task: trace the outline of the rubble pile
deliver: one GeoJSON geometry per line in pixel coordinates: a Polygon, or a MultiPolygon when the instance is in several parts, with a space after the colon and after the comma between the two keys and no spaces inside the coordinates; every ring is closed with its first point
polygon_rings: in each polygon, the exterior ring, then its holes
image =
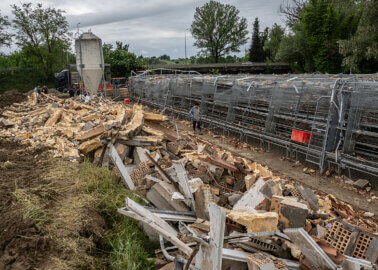
{"type": "Polygon", "coordinates": [[[96,165],[106,167],[114,166],[127,188],[146,197],[144,206],[128,198],[118,212],[139,221],[149,236],[158,238],[162,248],[156,251],[156,264],[168,269],[338,269],[374,269],[378,253],[376,233],[377,227],[375,215],[368,215],[330,195],[323,196],[307,187],[276,176],[266,167],[226,151],[215,145],[184,132],[180,132],[165,116],[148,112],[139,104],[131,107],[109,101],[86,103],[44,95],[36,106],[32,99],[20,104],[14,104],[3,111],[0,117],[0,136],[33,145],[51,146],[56,156],[78,162],[88,156],[96,165]],[[165,248],[165,241],[174,245],[165,248]],[[168,128],[158,124],[165,121],[168,128]]]}

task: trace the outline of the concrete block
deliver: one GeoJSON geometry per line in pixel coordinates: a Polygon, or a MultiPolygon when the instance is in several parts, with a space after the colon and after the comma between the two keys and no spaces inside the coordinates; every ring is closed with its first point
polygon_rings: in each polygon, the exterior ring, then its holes
{"type": "Polygon", "coordinates": [[[300,194],[301,197],[308,202],[310,208],[315,212],[317,212],[319,209],[318,201],[318,197],[316,196],[311,188],[306,187],[298,185],[296,185],[296,189],[300,194]]]}
{"type": "Polygon", "coordinates": [[[184,202],[173,200],[171,200],[173,192],[178,192],[173,185],[163,181],[159,182],[152,186],[152,187],[147,193],[147,197],[156,207],[160,209],[171,210],[184,211],[188,211],[189,209],[185,204],[184,202]]]}
{"type": "Polygon", "coordinates": [[[273,212],[259,213],[255,213],[247,211],[241,211],[233,210],[226,216],[236,222],[246,227],[248,233],[259,232],[277,231],[278,219],[278,214],[273,212]]]}
{"type": "Polygon", "coordinates": [[[227,198],[228,202],[231,206],[233,206],[239,201],[242,196],[243,195],[239,194],[235,193],[236,194],[233,194],[227,198]]]}
{"type": "Polygon", "coordinates": [[[292,200],[285,200],[287,199],[280,201],[280,204],[278,212],[279,220],[280,224],[282,224],[284,228],[299,228],[304,227],[306,223],[306,219],[309,213],[309,211],[306,205],[292,200]]]}
{"type": "Polygon", "coordinates": [[[260,190],[267,198],[271,199],[273,195],[280,196],[282,196],[282,190],[281,185],[279,181],[275,181],[269,180],[271,181],[267,181],[260,190]]]}

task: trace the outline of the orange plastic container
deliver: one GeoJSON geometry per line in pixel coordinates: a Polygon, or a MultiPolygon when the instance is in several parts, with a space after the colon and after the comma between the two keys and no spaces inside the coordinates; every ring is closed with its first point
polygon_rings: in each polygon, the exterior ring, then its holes
{"type": "Polygon", "coordinates": [[[311,133],[309,132],[302,131],[296,130],[293,129],[292,131],[291,140],[302,143],[308,144],[310,141],[311,137],[311,133]]]}

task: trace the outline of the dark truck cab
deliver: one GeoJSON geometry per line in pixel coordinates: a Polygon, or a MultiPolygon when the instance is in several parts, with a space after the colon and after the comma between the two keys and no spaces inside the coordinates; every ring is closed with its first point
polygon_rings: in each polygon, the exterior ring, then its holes
{"type": "Polygon", "coordinates": [[[61,92],[67,92],[72,86],[72,79],[71,72],[69,69],[65,69],[60,72],[61,73],[56,73],[55,76],[55,89],[61,92]]]}
{"type": "MultiPolygon", "coordinates": [[[[55,89],[61,92],[68,92],[70,88],[79,86],[80,77],[79,72],[78,72],[75,64],[68,64],[66,68],[60,72],[55,74],[55,89]]],[[[111,79],[110,64],[105,64],[105,79],[108,83],[111,79]]]]}

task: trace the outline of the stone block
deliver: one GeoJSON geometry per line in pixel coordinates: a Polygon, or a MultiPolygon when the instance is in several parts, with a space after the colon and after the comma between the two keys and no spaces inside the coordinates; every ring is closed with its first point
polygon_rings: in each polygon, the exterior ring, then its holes
{"type": "Polygon", "coordinates": [[[236,222],[246,227],[248,233],[259,232],[277,231],[278,219],[278,214],[274,212],[259,213],[255,213],[248,211],[241,211],[233,210],[226,216],[236,222]]]}

